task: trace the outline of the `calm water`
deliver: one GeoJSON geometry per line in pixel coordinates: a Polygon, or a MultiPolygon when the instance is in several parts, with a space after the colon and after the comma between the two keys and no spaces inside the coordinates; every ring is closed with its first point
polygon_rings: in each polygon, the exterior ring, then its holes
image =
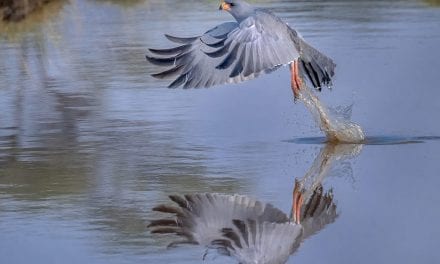
{"type": "MultiPolygon", "coordinates": [[[[438,78],[440,66],[440,8],[437,1],[263,1],[259,5],[271,7],[282,17],[297,28],[308,41],[335,59],[338,65],[334,90],[321,92],[320,96],[329,106],[345,106],[353,104],[353,117],[377,145],[357,146],[355,154],[327,150],[320,139],[320,134],[305,106],[293,103],[287,68],[243,84],[196,90],[165,90],[167,82],[155,80],[147,74],[157,71],[143,58],[147,48],[168,45],[162,33],[190,36],[198,34],[231,17],[217,10],[219,1],[101,1],[73,0],[50,6],[19,25],[0,23],[0,263],[202,263],[203,248],[187,247],[165,250],[174,237],[151,235],[145,226],[159,215],[150,211],[156,205],[167,201],[167,195],[175,193],[214,192],[247,194],[272,204],[289,213],[294,179],[303,177],[325,155],[330,161],[323,176],[325,188],[333,188],[339,216],[334,223],[306,241],[288,261],[296,263],[433,263],[440,261],[439,195],[440,141],[434,139],[440,135],[440,90],[438,78]],[[395,144],[409,139],[415,144],[395,144]]],[[[233,260],[220,257],[209,261],[220,263],[233,260]]]]}

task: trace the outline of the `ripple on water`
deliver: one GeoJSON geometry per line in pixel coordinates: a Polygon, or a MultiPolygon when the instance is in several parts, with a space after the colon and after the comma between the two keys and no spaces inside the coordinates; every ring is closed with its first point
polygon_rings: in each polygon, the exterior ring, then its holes
{"type": "MultiPolygon", "coordinates": [[[[373,145],[394,145],[407,144],[424,143],[428,141],[433,141],[440,140],[440,136],[369,136],[362,141],[358,144],[373,145]]],[[[325,144],[329,142],[328,138],[324,137],[303,137],[301,138],[296,138],[285,141],[287,142],[301,144],[325,144]]],[[[350,142],[346,144],[351,144],[350,142]]]]}

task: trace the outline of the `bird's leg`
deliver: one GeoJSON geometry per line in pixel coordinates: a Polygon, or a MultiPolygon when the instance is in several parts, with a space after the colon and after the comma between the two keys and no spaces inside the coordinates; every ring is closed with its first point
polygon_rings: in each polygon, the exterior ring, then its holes
{"type": "Polygon", "coordinates": [[[302,85],[302,80],[299,73],[299,64],[298,59],[297,59],[290,63],[291,79],[291,88],[293,92],[295,100],[299,98],[299,92],[302,85]]]}
{"type": "Polygon", "coordinates": [[[292,216],[293,220],[296,224],[300,224],[301,208],[302,205],[304,200],[303,195],[303,191],[300,183],[298,179],[295,179],[295,183],[293,192],[292,211],[292,216]]]}

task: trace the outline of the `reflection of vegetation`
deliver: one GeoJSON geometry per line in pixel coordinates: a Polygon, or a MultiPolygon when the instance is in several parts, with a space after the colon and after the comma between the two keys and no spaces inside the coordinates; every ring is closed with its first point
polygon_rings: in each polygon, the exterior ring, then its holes
{"type": "Polygon", "coordinates": [[[71,156],[67,156],[52,164],[46,164],[42,162],[9,162],[9,165],[0,170],[0,184],[4,184],[7,183],[7,188],[0,188],[0,193],[6,194],[19,197],[25,200],[35,200],[44,199],[60,195],[70,195],[80,193],[84,191],[87,185],[87,180],[82,172],[77,168],[73,169],[63,164],[62,159],[74,158],[71,156]]]}
{"type": "Polygon", "coordinates": [[[0,20],[17,22],[22,20],[26,18],[30,13],[36,12],[45,9],[39,8],[55,0],[0,0],[0,20]]]}
{"type": "MultiPolygon", "coordinates": [[[[64,0],[59,1],[54,1],[47,4],[44,8],[40,8],[31,14],[29,14],[28,18],[24,20],[19,23],[13,23],[2,21],[0,18],[0,37],[7,37],[8,39],[13,38],[19,34],[26,32],[34,31],[43,25],[43,26],[47,26],[46,22],[49,22],[57,17],[63,7],[68,1],[64,0]]],[[[0,6],[0,16],[1,18],[2,11],[0,6]]]]}
{"type": "Polygon", "coordinates": [[[422,1],[428,4],[429,5],[434,6],[438,7],[436,6],[440,6],[440,0],[424,0],[422,1]]]}
{"type": "Polygon", "coordinates": [[[96,2],[109,3],[119,5],[123,7],[133,7],[139,4],[144,3],[145,3],[145,0],[96,0],[96,2]]]}

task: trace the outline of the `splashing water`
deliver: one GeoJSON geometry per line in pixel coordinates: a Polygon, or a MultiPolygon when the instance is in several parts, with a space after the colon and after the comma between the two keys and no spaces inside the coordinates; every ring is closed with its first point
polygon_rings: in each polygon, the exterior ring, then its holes
{"type": "Polygon", "coordinates": [[[361,127],[357,124],[349,120],[351,111],[351,106],[341,111],[329,109],[319,101],[318,97],[305,85],[300,88],[299,99],[304,104],[312,114],[320,129],[325,133],[328,142],[355,143],[362,143],[365,139],[365,135],[361,127]]]}

